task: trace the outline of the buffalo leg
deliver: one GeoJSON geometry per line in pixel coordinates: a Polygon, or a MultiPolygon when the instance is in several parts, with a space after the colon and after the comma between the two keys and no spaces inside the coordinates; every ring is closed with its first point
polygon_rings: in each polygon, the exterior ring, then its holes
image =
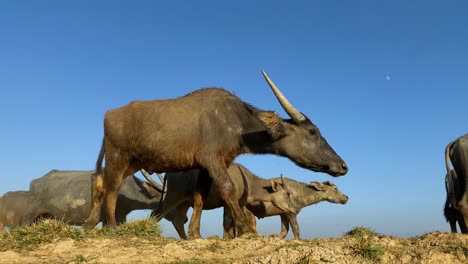
{"type": "Polygon", "coordinates": [[[189,225],[189,236],[192,238],[201,238],[200,231],[200,226],[201,216],[203,209],[204,205],[204,201],[208,195],[208,193],[212,183],[212,181],[207,170],[201,169],[198,177],[196,189],[194,193],[193,200],[193,210],[191,219],[189,225]]]}
{"type": "Polygon", "coordinates": [[[294,234],[295,239],[299,240],[300,238],[300,232],[299,225],[297,221],[297,216],[295,215],[288,215],[289,222],[291,226],[293,234],[294,234]]]}
{"type": "Polygon", "coordinates": [[[181,239],[187,239],[187,236],[184,229],[185,217],[186,219],[187,212],[190,206],[186,204],[183,204],[176,207],[174,218],[172,221],[172,223],[174,227],[178,233],[181,239]]]}
{"type": "Polygon", "coordinates": [[[451,159],[454,169],[459,177],[460,183],[463,189],[463,194],[456,207],[460,212],[463,218],[463,223],[458,223],[461,225],[462,233],[468,233],[468,166],[465,161],[468,161],[468,140],[461,138],[458,142],[453,145],[453,151],[451,159]]]}
{"type": "Polygon", "coordinates": [[[94,227],[99,222],[101,213],[101,208],[105,191],[103,187],[103,175],[94,173],[91,178],[91,191],[92,199],[90,212],[87,218],[84,222],[82,226],[85,229],[89,229],[94,227]]]}
{"type": "Polygon", "coordinates": [[[459,221],[460,228],[462,233],[467,234],[468,234],[468,224],[467,226],[468,220],[468,190],[465,190],[465,192],[461,199],[458,203],[458,208],[462,217],[461,217],[463,221],[459,221]]]}
{"type": "Polygon", "coordinates": [[[130,157],[123,153],[122,153],[115,149],[113,147],[108,141],[105,141],[105,150],[113,155],[105,155],[105,159],[106,165],[104,169],[103,180],[103,185],[105,190],[104,195],[104,203],[107,225],[115,229],[116,225],[115,213],[118,195],[123,179],[141,168],[141,164],[132,161],[130,157]]]}
{"type": "Polygon", "coordinates": [[[106,221],[109,227],[116,228],[116,222],[115,213],[117,200],[118,192],[120,188],[124,175],[121,171],[114,171],[113,173],[109,173],[108,167],[111,166],[107,165],[104,170],[105,170],[104,177],[104,184],[106,191],[104,197],[104,204],[106,216],[106,221]]]}
{"type": "Polygon", "coordinates": [[[251,229],[256,230],[256,222],[255,215],[249,210],[244,205],[243,210],[243,211],[248,220],[249,224],[251,228],[251,229]]]}
{"type": "Polygon", "coordinates": [[[120,225],[126,222],[127,221],[126,216],[128,214],[126,214],[119,212],[117,212],[115,217],[116,221],[117,224],[120,225]]]}
{"type": "Polygon", "coordinates": [[[284,214],[282,214],[280,215],[281,219],[281,233],[279,235],[280,238],[283,239],[286,237],[289,231],[289,225],[290,223],[288,217],[284,214]]]}
{"type": "Polygon", "coordinates": [[[207,168],[209,172],[210,177],[212,178],[214,186],[216,187],[222,199],[231,212],[231,214],[233,217],[234,224],[236,231],[238,230],[241,235],[257,235],[256,231],[252,229],[239,205],[238,200],[234,197],[237,197],[236,193],[236,189],[225,167],[213,166],[207,168]]]}
{"type": "MultiPolygon", "coordinates": [[[[172,199],[173,197],[168,193],[164,199],[163,202],[164,206],[162,206],[162,211],[158,211],[159,207],[158,208],[153,210],[151,214],[151,216],[156,217],[158,221],[159,221],[174,210],[178,210],[177,208],[182,205],[183,201],[185,204],[186,200],[182,200],[172,199]]],[[[185,215],[186,217],[186,212],[185,215]]]]}
{"type": "MultiPolygon", "coordinates": [[[[230,212],[227,207],[224,207],[223,212],[223,238],[226,239],[230,238],[234,238],[239,235],[238,234],[235,229],[231,213],[230,212]]],[[[242,209],[245,215],[248,220],[250,227],[254,230],[256,230],[256,223],[255,216],[244,206],[242,209]]]]}
{"type": "Polygon", "coordinates": [[[192,238],[201,238],[200,231],[200,224],[201,216],[203,208],[203,198],[200,192],[195,192],[194,195],[194,199],[192,216],[189,225],[189,236],[192,238]]]}
{"type": "MultiPolygon", "coordinates": [[[[458,222],[458,224],[460,228],[461,233],[466,234],[468,234],[468,225],[466,224],[464,219],[460,212],[457,212],[457,218],[456,218],[458,222]]],[[[455,226],[455,230],[456,232],[456,228],[455,226]]]]}
{"type": "MultiPolygon", "coordinates": [[[[457,229],[456,225],[457,223],[457,219],[453,217],[452,217],[448,219],[450,226],[452,234],[453,233],[457,233],[457,229]]],[[[460,227],[461,227],[460,221],[459,223],[460,227]]]]}
{"type": "Polygon", "coordinates": [[[235,238],[234,237],[234,232],[232,215],[231,214],[227,207],[223,207],[223,239],[235,238]]]}
{"type": "Polygon", "coordinates": [[[0,232],[4,231],[4,225],[1,221],[0,224],[0,232]]]}

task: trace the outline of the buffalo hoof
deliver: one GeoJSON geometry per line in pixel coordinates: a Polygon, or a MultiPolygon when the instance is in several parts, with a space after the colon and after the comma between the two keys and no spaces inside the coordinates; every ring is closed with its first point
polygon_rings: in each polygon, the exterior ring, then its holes
{"type": "Polygon", "coordinates": [[[85,230],[89,230],[93,229],[96,225],[98,223],[94,223],[90,221],[85,221],[82,225],[81,227],[85,230]]]}
{"type": "Polygon", "coordinates": [[[202,237],[198,234],[194,235],[190,235],[189,238],[190,239],[202,239],[202,237]]]}
{"type": "Polygon", "coordinates": [[[275,237],[277,237],[281,239],[284,239],[287,235],[287,233],[280,233],[280,234],[275,237]]]}

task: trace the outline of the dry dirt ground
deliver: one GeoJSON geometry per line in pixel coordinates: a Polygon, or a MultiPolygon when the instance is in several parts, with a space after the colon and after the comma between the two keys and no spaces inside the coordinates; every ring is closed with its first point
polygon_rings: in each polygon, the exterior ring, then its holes
{"type": "Polygon", "coordinates": [[[225,240],[214,238],[191,240],[180,240],[161,238],[149,241],[135,237],[131,238],[100,239],[88,238],[82,240],[60,239],[51,243],[42,245],[33,251],[23,251],[19,253],[14,251],[8,251],[0,252],[0,263],[438,263],[468,263],[468,235],[435,232],[412,238],[401,238],[385,236],[363,237],[344,236],[336,238],[305,240],[283,240],[273,237],[261,237],[249,239],[238,238],[231,240],[225,240]]]}

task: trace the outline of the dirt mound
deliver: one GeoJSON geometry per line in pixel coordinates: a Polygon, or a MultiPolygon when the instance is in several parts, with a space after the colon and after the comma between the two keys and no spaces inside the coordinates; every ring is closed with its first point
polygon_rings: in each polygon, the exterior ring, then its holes
{"type": "Polygon", "coordinates": [[[250,239],[244,239],[222,240],[217,238],[190,240],[182,240],[168,239],[160,237],[150,240],[135,237],[123,238],[88,238],[77,240],[67,238],[54,241],[43,245],[31,251],[23,251],[19,253],[9,250],[0,253],[0,263],[468,263],[468,235],[435,232],[413,238],[403,238],[375,235],[346,235],[339,238],[317,239],[297,241],[293,240],[283,240],[273,237],[261,237],[250,239]]]}

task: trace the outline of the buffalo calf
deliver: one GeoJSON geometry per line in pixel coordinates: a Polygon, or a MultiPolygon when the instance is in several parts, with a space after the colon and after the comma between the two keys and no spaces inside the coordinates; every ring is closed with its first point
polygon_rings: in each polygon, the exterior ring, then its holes
{"type": "MultiPolygon", "coordinates": [[[[167,193],[162,204],[163,210],[160,212],[155,210],[154,215],[164,216],[175,208],[175,214],[173,224],[179,235],[183,239],[187,239],[182,221],[186,216],[188,208],[193,207],[193,212],[189,227],[189,236],[193,238],[200,238],[200,225],[201,213],[203,209],[208,210],[218,208],[224,206],[223,201],[217,189],[213,186],[208,190],[204,191],[199,189],[203,187],[199,185],[200,178],[205,177],[200,170],[190,170],[185,172],[171,173],[166,173],[167,185],[167,193]]],[[[296,214],[296,207],[291,201],[288,185],[280,178],[270,180],[261,178],[255,175],[242,165],[235,163],[228,167],[228,173],[237,191],[234,198],[244,212],[248,211],[244,208],[248,203],[259,202],[268,202],[275,205],[282,212],[296,214]]],[[[229,211],[225,206],[225,213],[229,211]]]]}
{"type": "MultiPolygon", "coordinates": [[[[277,207],[273,204],[268,202],[256,202],[248,203],[247,206],[248,209],[255,217],[262,218],[270,216],[280,215],[281,219],[281,232],[279,236],[282,238],[286,237],[289,230],[289,226],[291,226],[295,239],[300,239],[300,235],[299,226],[297,220],[297,215],[304,207],[318,203],[322,201],[326,201],[339,204],[346,204],[348,200],[348,196],[339,191],[336,185],[328,181],[321,183],[314,181],[309,184],[298,182],[292,179],[285,178],[284,181],[288,187],[291,199],[297,212],[296,214],[287,212],[277,207]]],[[[224,233],[226,237],[231,237],[233,233],[233,228],[230,214],[225,214],[224,225],[224,233]]],[[[253,225],[255,229],[255,218],[249,222],[253,225]]]]}

